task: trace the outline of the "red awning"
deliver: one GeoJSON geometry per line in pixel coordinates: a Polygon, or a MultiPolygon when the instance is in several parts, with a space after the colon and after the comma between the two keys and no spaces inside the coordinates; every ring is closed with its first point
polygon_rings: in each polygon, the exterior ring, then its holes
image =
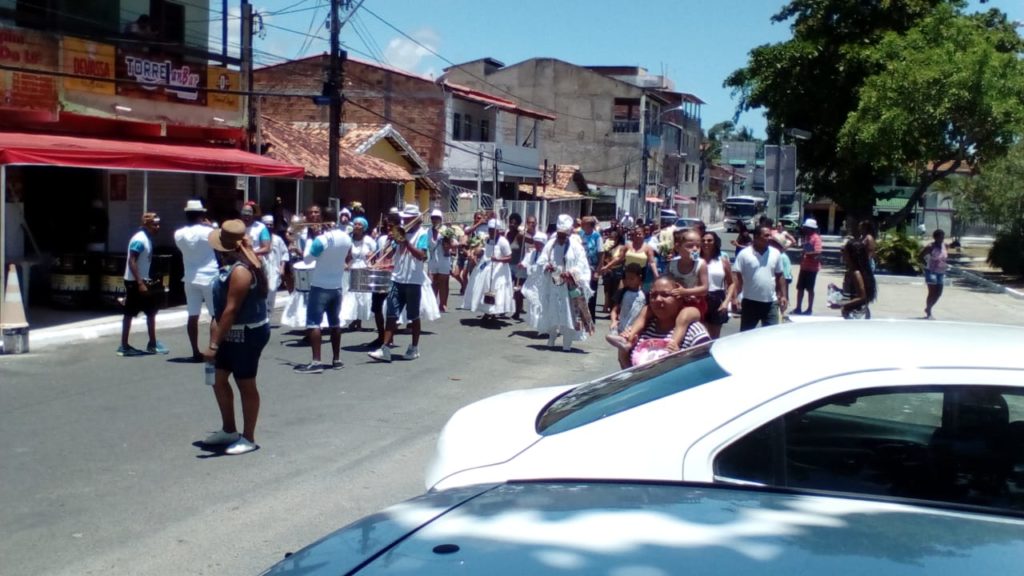
{"type": "Polygon", "coordinates": [[[664,202],[664,199],[659,197],[653,196],[649,196],[645,198],[646,202],[651,203],[660,203],[664,202]]]}
{"type": "Polygon", "coordinates": [[[41,165],[107,169],[169,171],[267,177],[300,178],[304,177],[304,167],[287,164],[237,149],[127,141],[120,141],[55,135],[0,132],[0,165],[41,165]]]}

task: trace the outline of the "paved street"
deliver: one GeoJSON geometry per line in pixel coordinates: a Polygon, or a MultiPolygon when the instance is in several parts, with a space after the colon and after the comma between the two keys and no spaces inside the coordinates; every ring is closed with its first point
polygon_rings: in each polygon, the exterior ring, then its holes
{"type": "MultiPolygon", "coordinates": [[[[421,360],[383,365],[370,364],[359,344],[373,339],[369,332],[344,335],[343,369],[317,376],[293,375],[292,364],[309,361],[308,349],[292,346],[297,338],[275,331],[261,366],[262,413],[256,436],[262,449],[243,457],[214,457],[193,444],[220,425],[212,394],[202,383],[202,367],[173,361],[187,346],[183,328],[164,331],[160,336],[172,351],[170,357],[117,358],[115,337],[52,346],[26,356],[0,356],[0,508],[5,512],[0,527],[1,573],[14,575],[67,574],[254,574],[289,552],[356,518],[421,492],[423,471],[439,429],[452,412],[467,402],[509,389],[581,381],[615,369],[614,353],[601,337],[607,321],[600,322],[598,335],[572,354],[543,350],[520,323],[496,329],[480,328],[471,314],[457,310],[426,326],[421,360]]],[[[1024,301],[954,283],[934,310],[939,319],[1024,324],[1024,301]]],[[[920,279],[881,279],[875,318],[912,318],[921,316],[925,289],[920,279]]],[[[818,278],[819,296],[823,298],[827,283],[841,281],[840,270],[829,268],[818,278]]],[[[820,301],[815,310],[818,317],[839,317],[820,301]]],[[[408,344],[408,335],[397,336],[401,351],[408,344]]],[[[724,333],[735,332],[738,320],[732,320],[724,333]]]]}

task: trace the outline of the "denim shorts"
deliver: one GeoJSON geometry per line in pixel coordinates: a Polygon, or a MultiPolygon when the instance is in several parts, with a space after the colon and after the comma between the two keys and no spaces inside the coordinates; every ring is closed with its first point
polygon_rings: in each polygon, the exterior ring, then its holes
{"type": "Polygon", "coordinates": [[[410,322],[420,319],[420,306],[422,291],[422,286],[417,284],[405,284],[393,282],[387,297],[387,318],[397,320],[404,308],[406,315],[406,319],[410,322]]]}
{"type": "Polygon", "coordinates": [[[939,273],[931,272],[926,270],[924,273],[925,275],[925,280],[926,284],[931,285],[937,285],[942,286],[944,283],[944,273],[939,273]]]}
{"type": "Polygon", "coordinates": [[[270,331],[269,322],[254,328],[238,328],[232,327],[227,336],[221,343],[215,355],[215,367],[219,370],[225,370],[233,374],[236,379],[251,379],[257,376],[259,360],[263,349],[269,341],[270,331]]]}
{"type": "Polygon", "coordinates": [[[329,328],[340,328],[340,311],[342,294],[341,289],[332,289],[313,286],[310,289],[307,303],[306,324],[307,329],[320,327],[324,314],[327,314],[329,328]]]}

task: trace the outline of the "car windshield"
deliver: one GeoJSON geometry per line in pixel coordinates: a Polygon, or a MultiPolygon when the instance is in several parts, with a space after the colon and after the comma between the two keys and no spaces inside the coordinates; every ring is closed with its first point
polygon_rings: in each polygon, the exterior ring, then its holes
{"type": "Polygon", "coordinates": [[[551,402],[539,415],[536,426],[538,434],[551,435],[569,430],[682,391],[720,379],[729,375],[715,360],[710,351],[712,345],[708,344],[685,351],[642,366],[619,372],[574,388],[551,402]]]}
{"type": "Polygon", "coordinates": [[[744,217],[754,216],[757,212],[757,207],[752,204],[726,204],[725,209],[725,216],[744,217]]]}

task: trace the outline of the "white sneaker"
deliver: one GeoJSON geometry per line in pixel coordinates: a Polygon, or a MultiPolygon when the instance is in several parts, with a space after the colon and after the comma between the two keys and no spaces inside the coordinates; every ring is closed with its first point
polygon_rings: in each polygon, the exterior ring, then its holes
{"type": "Polygon", "coordinates": [[[556,332],[552,332],[548,337],[547,342],[547,347],[552,348],[555,346],[556,338],[557,338],[557,334],[556,332]]]}
{"type": "Polygon", "coordinates": [[[404,355],[404,360],[412,360],[416,359],[420,357],[417,347],[410,345],[407,349],[404,355]]]}
{"type": "Polygon", "coordinates": [[[376,361],[385,362],[391,362],[392,359],[391,354],[391,350],[385,346],[373,352],[368,353],[368,356],[372,359],[376,361]]]}
{"type": "Polygon", "coordinates": [[[567,352],[572,350],[571,342],[572,344],[572,338],[570,334],[564,334],[563,339],[562,350],[567,352]]]}
{"type": "Polygon", "coordinates": [[[239,432],[228,433],[222,430],[220,430],[208,436],[204,441],[205,444],[210,445],[224,445],[231,444],[238,440],[240,436],[239,432]]]}
{"type": "Polygon", "coordinates": [[[226,454],[231,455],[239,455],[254,451],[258,446],[243,437],[241,437],[229,446],[225,451],[226,454]]]}

